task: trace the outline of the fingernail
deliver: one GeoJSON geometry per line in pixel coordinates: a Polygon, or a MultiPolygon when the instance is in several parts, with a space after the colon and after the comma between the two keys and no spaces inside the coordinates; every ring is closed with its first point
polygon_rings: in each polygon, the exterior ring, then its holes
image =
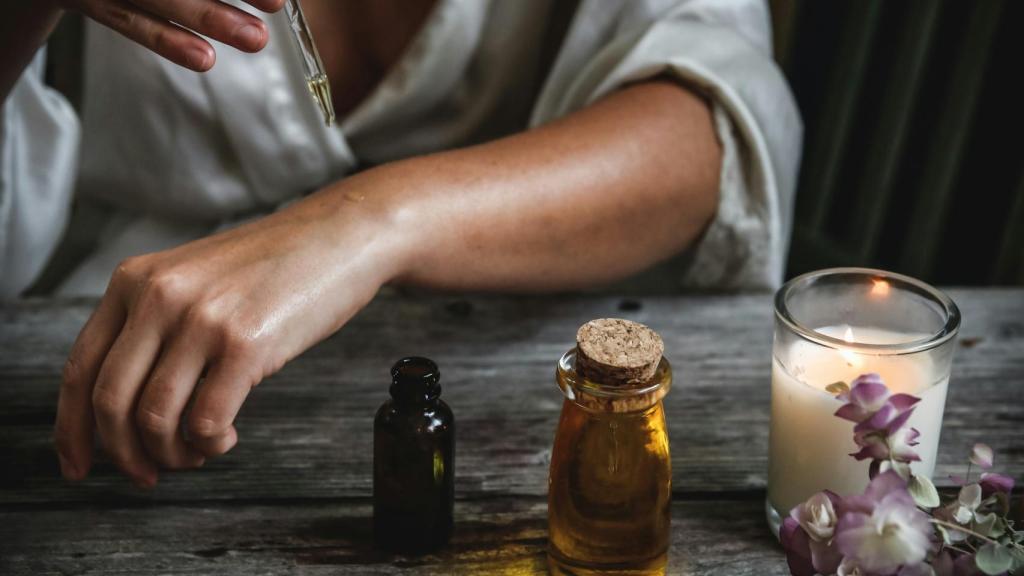
{"type": "Polygon", "coordinates": [[[194,450],[190,450],[189,455],[184,466],[187,468],[198,468],[204,465],[206,459],[205,455],[199,452],[194,450]]]}
{"type": "Polygon", "coordinates": [[[262,45],[264,38],[264,31],[258,26],[250,24],[242,27],[236,30],[234,36],[236,43],[240,44],[253,49],[257,49],[262,45]]]}
{"type": "Polygon", "coordinates": [[[207,70],[211,65],[211,58],[210,53],[207,49],[197,47],[189,49],[186,54],[186,58],[189,68],[196,70],[207,70]]]}
{"type": "Polygon", "coordinates": [[[58,456],[60,464],[62,476],[67,479],[73,480],[78,479],[78,471],[74,464],[70,461],[62,454],[58,452],[58,456]]]}

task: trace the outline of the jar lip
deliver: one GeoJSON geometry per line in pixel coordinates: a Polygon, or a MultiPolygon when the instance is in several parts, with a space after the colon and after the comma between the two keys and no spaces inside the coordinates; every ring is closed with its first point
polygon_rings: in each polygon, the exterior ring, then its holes
{"type": "Polygon", "coordinates": [[[959,309],[949,296],[929,284],[909,276],[879,269],[856,267],[839,267],[819,270],[803,274],[788,281],[776,292],[774,300],[775,317],[803,339],[834,349],[850,349],[876,355],[900,355],[917,353],[938,347],[955,337],[959,330],[961,317],[959,309]],[[892,286],[911,291],[928,299],[941,308],[945,321],[943,327],[926,337],[893,344],[879,344],[851,343],[820,332],[803,324],[793,316],[787,305],[787,299],[794,291],[805,288],[823,278],[841,276],[861,277],[874,281],[884,280],[892,286]]]}
{"type": "Polygon", "coordinates": [[[662,357],[660,361],[654,378],[648,384],[636,386],[610,386],[577,377],[575,370],[575,362],[577,350],[574,346],[559,359],[557,370],[560,382],[564,379],[570,390],[563,387],[563,391],[568,395],[578,390],[582,391],[591,396],[612,399],[621,399],[653,393],[667,385],[668,379],[659,376],[672,369],[666,358],[662,357]]]}

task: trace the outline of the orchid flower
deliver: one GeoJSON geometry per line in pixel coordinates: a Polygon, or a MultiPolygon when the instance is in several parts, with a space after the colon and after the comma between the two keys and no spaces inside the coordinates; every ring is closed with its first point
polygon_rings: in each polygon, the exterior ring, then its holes
{"type": "MultiPolygon", "coordinates": [[[[939,494],[928,478],[912,474],[910,463],[921,459],[913,448],[918,445],[919,431],[906,425],[920,399],[907,394],[891,394],[878,374],[863,374],[848,387],[843,382],[832,385],[842,405],[834,415],[854,423],[853,440],[860,450],[850,455],[858,460],[870,460],[868,485],[863,494],[843,497],[829,491],[819,492],[793,509],[783,522],[780,535],[791,573],[796,576],[963,576],[1024,574],[1024,535],[1005,516],[1014,482],[1010,477],[994,473],[982,473],[976,482],[971,482],[970,465],[966,477],[951,477],[961,488],[956,499],[942,507],[939,494]]],[[[971,464],[986,470],[993,466],[993,450],[985,444],[975,444],[970,457],[971,464]]]]}
{"type": "Polygon", "coordinates": [[[780,539],[787,552],[787,556],[792,574],[799,576],[811,576],[815,574],[830,574],[836,571],[842,558],[833,543],[833,535],[837,520],[834,503],[839,501],[838,495],[829,491],[825,491],[814,495],[802,504],[794,508],[784,521],[780,534],[780,539]]]}
{"type": "Polygon", "coordinates": [[[846,498],[839,504],[840,515],[836,530],[835,541],[843,556],[854,559],[860,568],[870,574],[895,574],[903,565],[914,565],[923,561],[932,545],[931,537],[933,530],[926,514],[918,509],[902,478],[894,472],[878,474],[871,482],[863,495],[846,498]]]}

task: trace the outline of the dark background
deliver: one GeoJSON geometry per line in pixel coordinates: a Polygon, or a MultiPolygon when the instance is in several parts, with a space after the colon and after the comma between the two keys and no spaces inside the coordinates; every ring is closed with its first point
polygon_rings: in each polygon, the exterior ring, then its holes
{"type": "Polygon", "coordinates": [[[790,81],[805,121],[805,142],[787,276],[826,266],[855,265],[873,266],[910,274],[934,283],[950,285],[1024,284],[1024,81],[1024,2],[988,0],[770,0],[775,26],[776,56],[790,81]]]}

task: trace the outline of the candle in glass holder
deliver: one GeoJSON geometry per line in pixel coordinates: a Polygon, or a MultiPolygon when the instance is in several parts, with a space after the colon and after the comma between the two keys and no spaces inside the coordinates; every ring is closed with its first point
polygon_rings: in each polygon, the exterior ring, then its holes
{"type": "Polygon", "coordinates": [[[911,464],[914,473],[931,477],[934,469],[949,378],[952,343],[959,325],[959,312],[949,298],[932,287],[911,278],[877,270],[848,268],[819,271],[802,276],[786,284],[776,296],[776,325],[772,367],[769,472],[766,508],[771,527],[777,534],[780,517],[815,493],[827,488],[841,495],[860,493],[867,486],[869,460],[857,461],[849,455],[859,450],[853,440],[853,423],[833,415],[843,403],[826,387],[837,382],[851,383],[859,374],[878,373],[892,393],[907,393],[921,398],[908,424],[921,432],[916,450],[922,461],[911,464]]]}

